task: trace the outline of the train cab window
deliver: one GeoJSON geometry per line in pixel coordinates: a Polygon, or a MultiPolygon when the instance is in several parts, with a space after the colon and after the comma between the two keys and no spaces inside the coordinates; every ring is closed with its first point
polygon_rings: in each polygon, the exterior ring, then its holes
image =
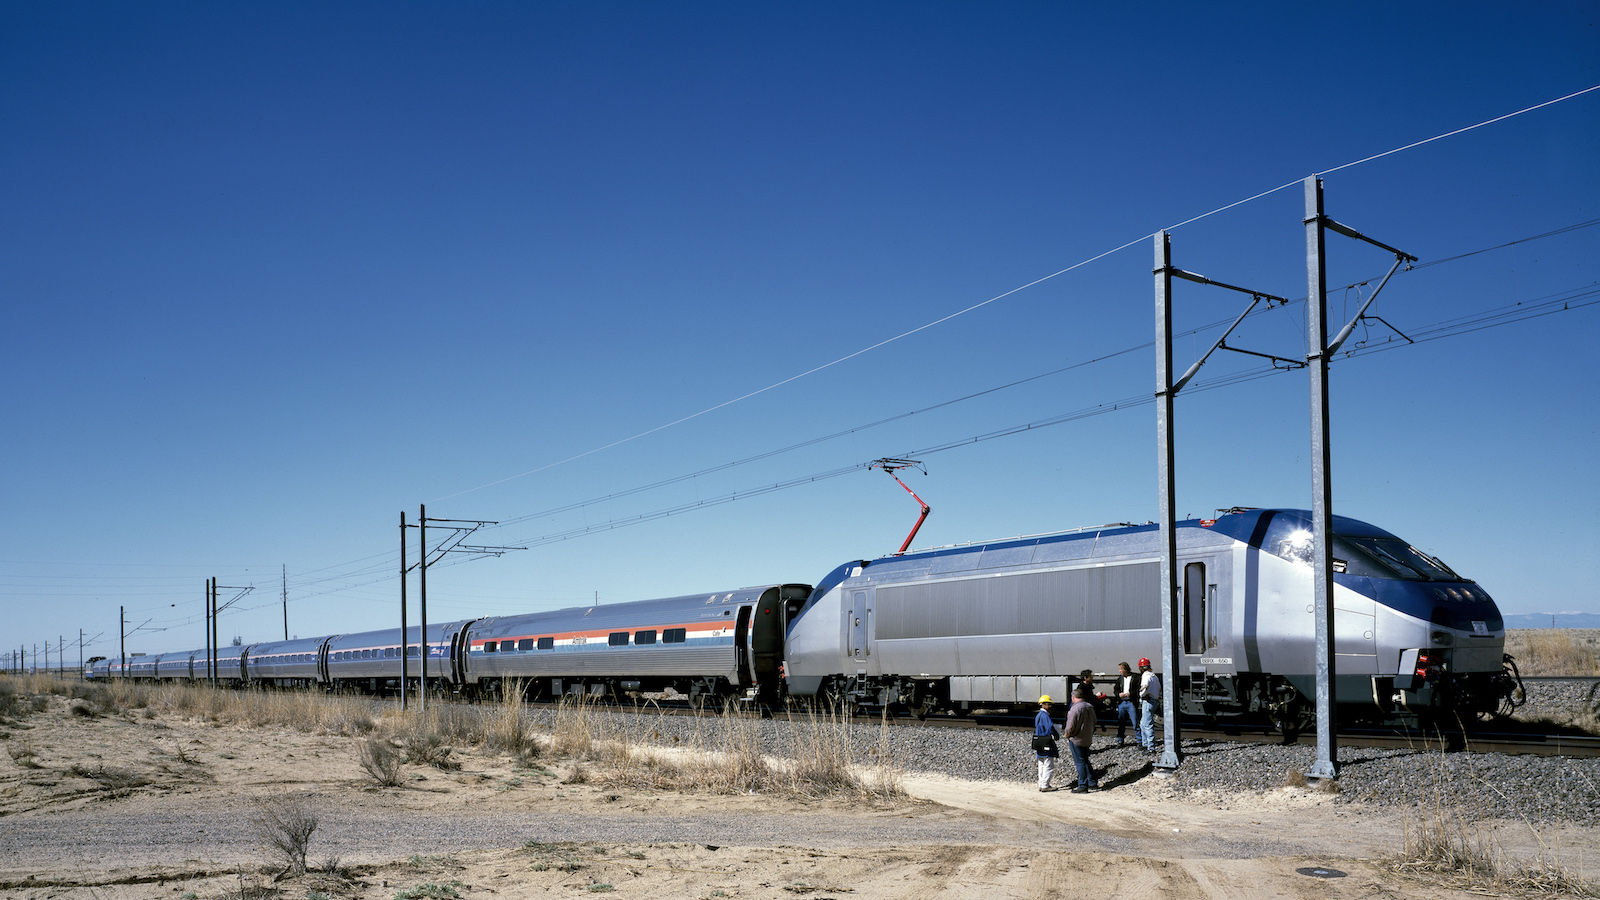
{"type": "Polygon", "coordinates": [[[516,648],[520,651],[527,651],[534,650],[536,644],[534,639],[520,639],[516,648]]]}
{"type": "Polygon", "coordinates": [[[627,646],[629,643],[629,633],[625,631],[609,633],[608,642],[610,646],[627,646]]]}
{"type": "Polygon", "coordinates": [[[483,653],[492,653],[497,652],[498,646],[496,641],[486,641],[483,645],[483,653]]]}
{"type": "Polygon", "coordinates": [[[642,630],[634,633],[634,641],[635,645],[650,645],[656,643],[657,633],[655,630],[642,630]]]}
{"type": "Polygon", "coordinates": [[[554,649],[554,637],[542,637],[537,639],[537,649],[544,650],[554,649]]]}
{"type": "Polygon", "coordinates": [[[662,635],[662,643],[681,643],[686,641],[686,628],[671,628],[663,630],[662,635]]]}

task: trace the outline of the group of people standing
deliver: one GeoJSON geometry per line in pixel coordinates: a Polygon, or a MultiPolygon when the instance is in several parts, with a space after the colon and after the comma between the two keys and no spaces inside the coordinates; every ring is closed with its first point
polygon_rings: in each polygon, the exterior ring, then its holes
{"type": "MultiPolygon", "coordinates": [[[[1093,735],[1097,725],[1096,700],[1107,700],[1106,694],[1095,692],[1092,671],[1085,670],[1072,691],[1072,700],[1064,724],[1057,725],[1051,715],[1052,699],[1048,694],[1040,697],[1032,745],[1037,757],[1039,790],[1044,793],[1058,790],[1052,784],[1056,761],[1060,755],[1056,739],[1065,737],[1075,769],[1076,781],[1071,789],[1073,793],[1086,793],[1100,788],[1091,760],[1093,735]]],[[[1139,658],[1137,675],[1127,662],[1120,663],[1116,692],[1118,728],[1117,743],[1124,746],[1127,726],[1133,726],[1135,740],[1147,753],[1155,750],[1154,724],[1161,701],[1160,677],[1153,672],[1148,658],[1139,658]],[[1140,704],[1142,715],[1135,712],[1135,700],[1140,704]]]]}

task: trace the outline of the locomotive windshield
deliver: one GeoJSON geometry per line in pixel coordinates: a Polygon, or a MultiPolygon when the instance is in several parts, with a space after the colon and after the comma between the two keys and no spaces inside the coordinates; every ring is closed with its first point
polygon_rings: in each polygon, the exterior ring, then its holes
{"type": "MultiPolygon", "coordinates": [[[[1466,581],[1445,564],[1392,535],[1367,534],[1363,535],[1336,533],[1332,542],[1333,568],[1338,573],[1387,579],[1415,581],[1466,581]]],[[[1304,525],[1286,517],[1280,517],[1272,522],[1262,543],[1263,548],[1283,559],[1308,565],[1312,564],[1314,548],[1312,533],[1304,525]]]]}
{"type": "Polygon", "coordinates": [[[1442,562],[1396,538],[1359,537],[1335,535],[1335,554],[1339,555],[1341,544],[1348,554],[1349,564],[1348,571],[1352,574],[1408,580],[1441,581],[1460,581],[1464,580],[1442,562]]]}

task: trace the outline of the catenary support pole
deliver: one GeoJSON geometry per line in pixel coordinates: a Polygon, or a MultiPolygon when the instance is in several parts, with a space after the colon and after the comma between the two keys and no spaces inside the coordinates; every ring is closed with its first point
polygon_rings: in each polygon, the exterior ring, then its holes
{"type": "Polygon", "coordinates": [[[407,684],[409,676],[409,648],[407,598],[407,559],[406,548],[407,540],[405,511],[400,512],[400,583],[402,654],[401,665],[400,706],[403,712],[407,707],[407,684]]]}
{"type": "Polygon", "coordinates": [[[1155,765],[1169,771],[1176,770],[1181,762],[1181,738],[1178,715],[1176,667],[1179,659],[1178,634],[1178,600],[1176,554],[1174,443],[1172,375],[1172,337],[1170,238],[1164,230],[1155,237],[1155,276],[1157,348],[1157,401],[1160,537],[1162,550],[1160,573],[1163,594],[1161,608],[1162,636],[1162,685],[1164,709],[1164,729],[1163,750],[1155,765]]]}
{"type": "Polygon", "coordinates": [[[428,565],[426,537],[426,511],[425,504],[419,504],[419,555],[420,577],[419,605],[421,636],[420,643],[421,675],[419,693],[419,708],[425,713],[427,692],[428,666],[431,650],[428,637],[428,627],[426,601],[427,597],[427,571],[428,565]]]}
{"type": "Polygon", "coordinates": [[[1317,738],[1316,758],[1307,775],[1317,778],[1336,778],[1338,774],[1336,732],[1336,666],[1334,641],[1332,561],[1330,551],[1332,526],[1331,445],[1328,378],[1325,237],[1322,181],[1316,175],[1305,179],[1305,223],[1311,428],[1311,453],[1313,493],[1312,526],[1314,545],[1313,572],[1313,615],[1314,619],[1317,738]]]}

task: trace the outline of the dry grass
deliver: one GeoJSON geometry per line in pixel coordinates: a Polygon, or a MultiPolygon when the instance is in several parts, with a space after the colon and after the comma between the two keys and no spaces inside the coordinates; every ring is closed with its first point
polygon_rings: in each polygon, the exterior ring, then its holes
{"type": "Polygon", "coordinates": [[[496,712],[491,716],[483,742],[488,747],[523,758],[527,757],[536,747],[525,713],[523,701],[524,685],[521,680],[514,680],[504,691],[496,712]]]}
{"type": "MultiPolygon", "coordinates": [[[[1461,795],[1446,788],[1453,779],[1444,753],[1431,753],[1423,758],[1427,767],[1422,803],[1408,813],[1404,825],[1404,845],[1399,853],[1383,861],[1386,868],[1432,881],[1444,882],[1472,892],[1491,892],[1495,896],[1565,897],[1600,898],[1600,883],[1575,870],[1558,845],[1531,822],[1525,822],[1540,849],[1532,859],[1512,857],[1501,848],[1491,832],[1471,813],[1444,798],[1461,795]]],[[[1480,783],[1479,788],[1484,793],[1500,793],[1494,785],[1480,783]]]]}
{"type": "Polygon", "coordinates": [[[1514,657],[1522,675],[1532,677],[1583,677],[1600,676],[1600,629],[1509,629],[1506,633],[1506,652],[1514,657]]]}
{"type": "MultiPolygon", "coordinates": [[[[41,675],[0,680],[0,704],[20,710],[44,709],[50,694],[75,697],[84,715],[133,716],[173,715],[220,726],[285,727],[307,732],[367,738],[358,744],[359,764],[373,783],[392,787],[404,783],[402,765],[426,765],[445,770],[458,768],[456,746],[471,746],[511,755],[524,764],[541,755],[570,764],[573,783],[585,781],[644,789],[783,794],[815,798],[903,799],[903,774],[893,759],[886,722],[873,743],[858,746],[860,731],[845,714],[816,709],[802,714],[776,738],[765,737],[762,721],[725,710],[719,715],[698,715],[688,737],[662,747],[662,733],[680,730],[663,726],[660,710],[622,710],[598,705],[589,695],[568,695],[557,708],[554,725],[545,734],[532,725],[518,684],[510,684],[499,703],[478,705],[441,701],[400,712],[392,701],[303,691],[216,690],[203,685],[120,682],[87,685],[41,675]]],[[[34,756],[24,744],[7,747],[19,765],[29,765],[34,756]]]]}
{"type": "Polygon", "coordinates": [[[696,791],[730,794],[754,793],[861,800],[904,799],[903,771],[893,761],[886,722],[872,746],[859,749],[855,743],[857,730],[843,713],[812,711],[800,716],[790,727],[779,730],[778,744],[763,746],[763,721],[725,708],[721,714],[696,716],[689,736],[662,747],[661,734],[669,730],[658,719],[665,713],[646,711],[615,711],[575,698],[561,706],[551,740],[554,755],[592,764],[582,775],[586,780],[633,789],[696,791]]]}

